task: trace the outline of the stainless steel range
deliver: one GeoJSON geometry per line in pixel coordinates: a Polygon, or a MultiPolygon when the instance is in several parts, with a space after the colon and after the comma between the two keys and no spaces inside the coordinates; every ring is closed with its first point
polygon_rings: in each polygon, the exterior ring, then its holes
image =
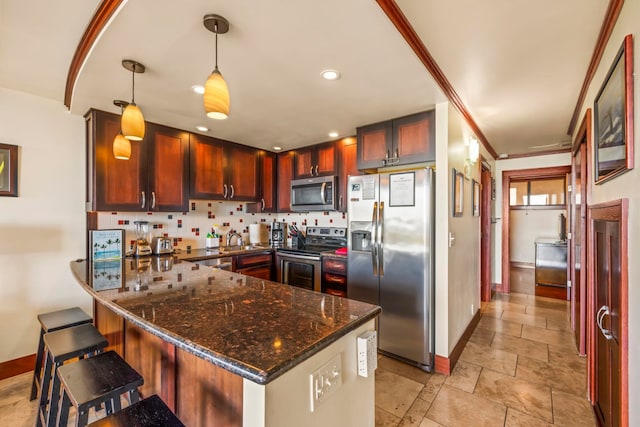
{"type": "Polygon", "coordinates": [[[303,247],[281,247],[276,249],[276,260],[277,278],[279,282],[320,292],[321,288],[321,253],[338,249],[347,245],[347,237],[346,228],[340,227],[308,227],[303,247]]]}

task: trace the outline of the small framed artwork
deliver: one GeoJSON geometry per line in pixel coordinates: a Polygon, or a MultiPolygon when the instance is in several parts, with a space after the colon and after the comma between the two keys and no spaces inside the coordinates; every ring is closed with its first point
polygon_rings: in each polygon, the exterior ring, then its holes
{"type": "Polygon", "coordinates": [[[123,250],[124,238],[124,229],[107,229],[105,230],[89,230],[89,250],[90,260],[95,262],[102,261],[122,259],[124,254],[123,250]]]}
{"type": "Polygon", "coordinates": [[[461,217],[463,214],[464,198],[464,177],[463,173],[453,168],[452,171],[452,217],[461,217]]]}
{"type": "Polygon", "coordinates": [[[480,216],[480,183],[473,179],[472,182],[472,216],[480,216]]]}
{"type": "Polygon", "coordinates": [[[18,146],[5,144],[0,144],[0,196],[18,197],[18,146]]]}
{"type": "Polygon", "coordinates": [[[633,42],[632,35],[627,35],[595,99],[594,111],[595,143],[594,157],[595,163],[594,173],[595,183],[600,184],[633,168],[634,164],[633,129],[633,42]]]}

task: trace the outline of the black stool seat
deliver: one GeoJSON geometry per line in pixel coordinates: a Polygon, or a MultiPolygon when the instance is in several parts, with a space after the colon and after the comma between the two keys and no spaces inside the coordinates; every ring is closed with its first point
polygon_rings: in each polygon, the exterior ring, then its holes
{"type": "Polygon", "coordinates": [[[67,361],[73,359],[88,356],[99,353],[108,345],[107,341],[92,324],[83,324],[44,334],[43,339],[46,350],[45,365],[43,371],[42,385],[39,395],[39,409],[35,427],[43,425],[54,426],[57,415],[60,392],[60,384],[57,374],[57,369],[67,361]]]}
{"type": "Polygon", "coordinates": [[[69,411],[71,404],[77,409],[77,419],[76,426],[86,426],[88,419],[89,408],[105,404],[107,415],[121,410],[120,398],[122,394],[128,393],[130,404],[140,401],[137,387],[142,385],[144,381],[141,375],[131,367],[114,351],[109,351],[98,355],[59,367],[58,374],[61,383],[62,391],[61,403],[58,416],[57,425],[63,426],[67,425],[69,411]]]}
{"type": "Polygon", "coordinates": [[[89,427],[147,427],[152,426],[175,427],[184,427],[184,425],[156,394],[151,396],[128,407],[119,412],[90,424],[89,427]]]}
{"type": "Polygon", "coordinates": [[[34,400],[37,396],[40,385],[40,378],[42,369],[42,365],[44,357],[44,349],[43,334],[55,331],[65,328],[87,323],[92,323],[93,319],[78,307],[71,308],[47,313],[39,314],[37,317],[41,326],[38,348],[36,355],[36,361],[35,365],[31,391],[30,400],[34,400]]]}

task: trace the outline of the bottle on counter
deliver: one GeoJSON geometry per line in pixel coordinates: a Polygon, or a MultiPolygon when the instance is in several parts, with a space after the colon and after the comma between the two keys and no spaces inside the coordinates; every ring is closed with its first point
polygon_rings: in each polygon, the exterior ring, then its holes
{"type": "Polygon", "coordinates": [[[212,226],[211,232],[207,234],[206,239],[206,243],[205,245],[206,249],[218,248],[220,245],[220,238],[219,234],[215,231],[215,227],[219,226],[215,223],[213,228],[212,226]]]}

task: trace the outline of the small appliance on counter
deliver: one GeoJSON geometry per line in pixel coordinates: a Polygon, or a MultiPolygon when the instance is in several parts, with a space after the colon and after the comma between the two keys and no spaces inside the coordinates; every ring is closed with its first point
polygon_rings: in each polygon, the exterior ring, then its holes
{"type": "Polygon", "coordinates": [[[271,226],[271,246],[276,247],[280,247],[285,245],[287,241],[287,224],[283,222],[273,222],[271,226]]]}
{"type": "Polygon", "coordinates": [[[165,237],[154,237],[152,240],[152,248],[153,254],[158,255],[167,254],[171,254],[173,251],[171,238],[165,237]]]}
{"type": "Polygon", "coordinates": [[[137,257],[151,255],[153,251],[149,242],[149,221],[134,221],[136,237],[136,241],[134,245],[133,255],[137,257]]]}
{"type": "Polygon", "coordinates": [[[269,238],[267,229],[266,224],[262,223],[256,223],[252,224],[249,224],[249,244],[260,244],[268,242],[269,238]]]}

